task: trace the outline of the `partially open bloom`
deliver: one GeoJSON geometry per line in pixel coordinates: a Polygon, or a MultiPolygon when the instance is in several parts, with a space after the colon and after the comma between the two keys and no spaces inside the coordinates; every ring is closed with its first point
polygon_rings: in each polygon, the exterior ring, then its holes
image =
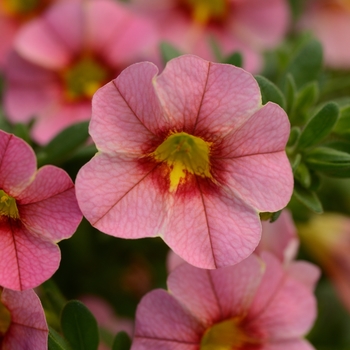
{"type": "Polygon", "coordinates": [[[78,201],[84,215],[94,226],[103,232],[119,237],[130,238],[150,237],[160,235],[175,252],[191,264],[205,268],[213,268],[235,264],[250,255],[260,241],[261,227],[259,212],[280,210],[288,203],[293,189],[293,179],[289,162],[285,153],[285,147],[289,134],[289,122],[285,113],[278,105],[271,103],[262,106],[259,87],[251,74],[234,66],[212,63],[191,55],[185,55],[169,62],[163,73],[157,77],[157,66],[146,62],[133,65],[122,72],[119,77],[99,90],[93,100],[93,114],[90,126],[90,133],[100,152],[79,171],[76,182],[78,201]]]}
{"type": "Polygon", "coordinates": [[[15,290],[23,290],[35,287],[49,278],[57,270],[60,260],[60,251],[56,242],[69,237],[74,233],[82,217],[75,196],[74,184],[68,175],[64,170],[53,166],[44,166],[37,171],[35,155],[32,149],[22,140],[10,134],[0,131],[0,249],[1,253],[0,266],[0,285],[15,290]]]}
{"type": "Polygon", "coordinates": [[[17,32],[24,23],[39,15],[53,0],[38,0],[34,1],[24,0],[21,1],[17,0],[0,0],[0,30],[1,34],[0,47],[0,69],[2,69],[9,53],[11,50],[17,32]]]}
{"type": "Polygon", "coordinates": [[[26,24],[18,34],[15,44],[15,51],[11,56],[6,69],[7,87],[5,91],[5,108],[11,122],[27,122],[35,117],[32,136],[38,143],[46,143],[61,130],[76,122],[89,119],[91,115],[91,98],[95,91],[113,78],[128,65],[146,57],[146,51],[153,41],[154,33],[149,22],[136,16],[125,9],[123,5],[111,0],[61,1],[52,6],[40,17],[26,24]]]}
{"type": "MultiPolygon", "coordinates": [[[[245,260],[234,266],[213,270],[198,269],[185,263],[176,268],[169,276],[167,283],[169,292],[159,289],[148,293],[141,301],[137,309],[135,331],[132,350],[176,350],[214,350],[310,350],[314,348],[306,341],[301,339],[309,330],[316,316],[316,303],[311,289],[287,274],[279,261],[272,254],[262,253],[260,258],[253,254],[245,260]]],[[[300,276],[303,281],[308,277],[306,272],[304,276],[300,276]]]]}
{"type": "Polygon", "coordinates": [[[345,69],[350,69],[350,0],[314,0],[309,2],[309,5],[306,10],[300,24],[301,28],[311,30],[316,37],[323,44],[325,63],[332,68],[345,69]]]}
{"type": "Polygon", "coordinates": [[[349,253],[350,249],[350,218],[339,214],[327,213],[320,216],[314,216],[308,223],[298,225],[298,229],[301,241],[305,247],[310,253],[315,260],[325,271],[333,282],[341,299],[350,312],[350,257],[349,253]]]}
{"type": "Polygon", "coordinates": [[[236,51],[242,52],[244,60],[244,68],[252,72],[257,72],[262,66],[261,51],[275,46],[282,41],[288,27],[289,17],[288,3],[284,0],[164,0],[132,0],[138,10],[148,14],[157,25],[162,40],[170,43],[183,52],[195,54],[209,60],[216,60],[211,43],[214,39],[224,55],[231,54],[236,51]]]}
{"type": "Polygon", "coordinates": [[[20,292],[7,289],[1,290],[0,311],[0,348],[3,350],[27,349],[25,350],[46,350],[48,347],[48,329],[43,308],[38,297],[33,290],[28,290],[20,292]]]}

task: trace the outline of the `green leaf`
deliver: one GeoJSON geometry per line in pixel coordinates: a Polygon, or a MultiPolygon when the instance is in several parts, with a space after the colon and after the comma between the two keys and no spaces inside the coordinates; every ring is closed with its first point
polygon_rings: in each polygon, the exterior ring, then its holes
{"type": "Polygon", "coordinates": [[[301,90],[297,92],[297,97],[296,95],[294,109],[295,109],[296,113],[305,112],[305,111],[316,103],[319,97],[319,86],[317,82],[313,81],[305,85],[301,90]]]}
{"type": "Polygon", "coordinates": [[[31,140],[30,131],[28,125],[20,123],[18,123],[13,126],[13,128],[12,133],[25,141],[29,144],[33,143],[32,142],[31,140]]]}
{"type": "Polygon", "coordinates": [[[131,345],[131,341],[130,338],[126,332],[122,331],[117,334],[114,340],[112,350],[130,350],[131,345]]]}
{"type": "Polygon", "coordinates": [[[230,64],[238,67],[242,67],[243,65],[243,57],[241,53],[239,52],[235,52],[226,57],[222,60],[222,63],[230,64]]]}
{"type": "Polygon", "coordinates": [[[293,173],[295,172],[299,165],[301,161],[302,157],[300,153],[296,154],[294,158],[290,160],[293,173]]]}
{"type": "Polygon", "coordinates": [[[311,147],[315,145],[324,139],[331,131],[337,121],[339,114],[339,109],[336,103],[330,102],[323,106],[323,108],[314,116],[309,120],[302,132],[299,139],[298,148],[302,150],[311,147]]]}
{"type": "Polygon", "coordinates": [[[314,40],[310,40],[299,49],[289,63],[286,69],[285,75],[290,74],[292,75],[298,88],[302,87],[303,85],[312,81],[317,80],[318,76],[321,71],[323,62],[323,58],[322,45],[318,41],[314,40]]]}
{"type": "Polygon", "coordinates": [[[265,104],[269,101],[275,102],[276,103],[283,108],[285,108],[285,100],[284,96],[278,87],[273,83],[264,77],[259,75],[254,77],[257,81],[259,85],[261,91],[262,99],[263,104],[265,104]]]}
{"type": "Polygon", "coordinates": [[[295,126],[291,128],[290,135],[288,140],[287,147],[293,147],[297,142],[300,136],[301,132],[300,128],[296,126],[295,126]]]}
{"type": "Polygon", "coordinates": [[[61,328],[66,339],[74,350],[97,350],[99,338],[97,322],[92,314],[84,304],[78,301],[74,300],[68,302],[63,309],[61,317],[61,328]]]}
{"type": "Polygon", "coordinates": [[[48,344],[48,350],[71,350],[71,348],[70,347],[62,337],[61,335],[56,332],[53,328],[49,327],[48,344]]]}
{"type": "Polygon", "coordinates": [[[37,155],[38,161],[38,165],[41,166],[47,164],[59,164],[71,156],[78,147],[84,144],[87,140],[89,136],[88,130],[89,122],[85,121],[86,122],[77,123],[68,127],[56,136],[50,143],[43,147],[37,155]]]}
{"type": "Polygon", "coordinates": [[[170,44],[166,42],[162,42],[161,44],[160,42],[160,50],[163,63],[165,64],[172,59],[178,57],[182,55],[182,53],[176,48],[170,44]]]}
{"type": "Polygon", "coordinates": [[[287,74],[284,89],[286,101],[286,106],[285,110],[289,116],[292,114],[294,106],[294,101],[296,97],[297,91],[297,90],[293,76],[291,74],[287,74]]]}
{"type": "Polygon", "coordinates": [[[304,188],[309,188],[311,184],[311,176],[308,167],[302,162],[300,162],[294,173],[294,176],[304,188]]]}
{"type": "Polygon", "coordinates": [[[336,133],[341,134],[350,134],[350,105],[340,108],[340,113],[339,118],[335,126],[333,131],[336,133]]]}
{"type": "Polygon", "coordinates": [[[310,168],[317,171],[321,172],[326,175],[334,177],[350,177],[350,154],[330,148],[324,147],[319,147],[308,152],[305,157],[305,161],[310,168]]]}
{"type": "Polygon", "coordinates": [[[349,153],[350,155],[350,139],[348,140],[333,140],[326,143],[323,146],[347,153],[349,153]]]}
{"type": "Polygon", "coordinates": [[[295,183],[294,190],[293,194],[296,199],[303,204],[309,209],[319,214],[323,213],[323,209],[322,205],[315,192],[312,191],[308,189],[303,188],[302,186],[297,183],[295,183]]]}

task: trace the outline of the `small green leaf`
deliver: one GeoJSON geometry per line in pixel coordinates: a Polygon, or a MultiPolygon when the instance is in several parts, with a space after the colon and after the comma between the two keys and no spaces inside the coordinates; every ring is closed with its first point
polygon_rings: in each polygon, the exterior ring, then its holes
{"type": "Polygon", "coordinates": [[[122,331],[117,334],[114,340],[112,350],[130,350],[131,346],[131,342],[130,338],[126,332],[122,331]]]}
{"type": "Polygon", "coordinates": [[[290,160],[293,173],[295,172],[301,161],[302,157],[300,153],[298,153],[294,158],[290,160]]]}
{"type": "Polygon", "coordinates": [[[323,58],[322,45],[318,41],[314,40],[310,40],[299,49],[291,60],[289,64],[286,69],[285,74],[291,74],[294,78],[297,87],[299,88],[303,86],[303,85],[312,81],[317,80],[318,76],[321,71],[323,62],[323,58]]]}
{"type": "Polygon", "coordinates": [[[235,52],[226,57],[222,60],[222,63],[230,64],[238,67],[242,67],[243,65],[243,57],[241,53],[239,52],[235,52]]]}
{"type": "Polygon", "coordinates": [[[70,126],[57,135],[50,143],[43,147],[37,155],[38,161],[38,165],[41,166],[47,164],[58,164],[73,154],[75,150],[86,142],[89,136],[88,130],[89,122],[85,121],[70,126]]]}
{"type": "Polygon", "coordinates": [[[287,147],[293,147],[297,142],[300,136],[301,132],[300,128],[296,126],[295,126],[291,128],[290,135],[288,140],[287,147]]]}
{"type": "Polygon", "coordinates": [[[297,183],[295,183],[294,190],[293,194],[296,199],[303,204],[309,209],[319,214],[323,213],[323,208],[321,203],[318,197],[315,192],[312,191],[304,188],[302,186],[297,183]]]}
{"type": "Polygon", "coordinates": [[[350,154],[350,139],[348,140],[333,140],[328,142],[324,144],[324,146],[330,148],[350,154]]]}
{"type": "Polygon", "coordinates": [[[48,344],[48,350],[71,350],[71,348],[70,347],[62,337],[61,335],[56,332],[53,328],[49,327],[48,344]]]}
{"type": "Polygon", "coordinates": [[[31,144],[32,143],[30,134],[30,130],[27,124],[18,123],[13,126],[13,131],[12,129],[13,134],[24,140],[29,144],[31,144]]]}
{"type": "Polygon", "coordinates": [[[61,328],[66,339],[74,350],[97,350],[99,338],[97,322],[92,314],[84,304],[78,301],[74,300],[68,302],[63,309],[61,317],[61,328]]]}
{"type": "Polygon", "coordinates": [[[323,106],[323,108],[314,116],[309,120],[302,132],[299,139],[298,148],[302,150],[311,147],[315,145],[324,139],[331,131],[337,121],[339,114],[339,108],[335,103],[331,102],[323,106]]]}
{"type": "Polygon", "coordinates": [[[264,77],[259,75],[254,77],[257,81],[259,85],[261,91],[262,99],[263,104],[265,104],[269,101],[275,102],[283,108],[285,108],[285,100],[284,96],[278,87],[273,83],[264,77]]]}
{"type": "Polygon", "coordinates": [[[166,42],[162,42],[161,44],[160,42],[160,50],[163,63],[165,64],[172,59],[178,57],[182,55],[182,53],[176,48],[170,44],[166,42]]]}
{"type": "Polygon", "coordinates": [[[302,162],[300,162],[294,173],[294,176],[304,188],[309,188],[311,184],[311,176],[308,167],[302,162]]]}
{"type": "Polygon", "coordinates": [[[350,105],[340,108],[340,113],[339,118],[335,126],[333,131],[336,133],[341,134],[350,134],[350,105]]]}
{"type": "Polygon", "coordinates": [[[296,113],[304,112],[305,111],[316,103],[319,97],[319,87],[317,82],[313,81],[305,85],[302,89],[297,92],[297,95],[295,101],[295,106],[294,106],[296,113]]]}
{"type": "Polygon", "coordinates": [[[293,76],[291,74],[287,74],[284,89],[286,101],[286,106],[285,110],[289,116],[293,113],[294,103],[295,97],[296,99],[297,90],[293,76]]]}
{"type": "Polygon", "coordinates": [[[326,175],[334,177],[350,177],[350,154],[336,150],[331,148],[323,147],[319,147],[308,152],[305,157],[305,160],[308,166],[313,170],[321,172],[326,175]]]}

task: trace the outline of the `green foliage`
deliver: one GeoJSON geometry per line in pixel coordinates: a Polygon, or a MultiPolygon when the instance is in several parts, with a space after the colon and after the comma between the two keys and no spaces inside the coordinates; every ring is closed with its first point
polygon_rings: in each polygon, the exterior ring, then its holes
{"type": "Polygon", "coordinates": [[[223,58],[221,62],[222,63],[230,64],[238,67],[242,67],[243,65],[243,57],[241,53],[239,52],[233,52],[232,54],[228,55],[228,56],[223,58]]]}
{"type": "Polygon", "coordinates": [[[336,103],[330,102],[323,106],[319,112],[310,119],[301,133],[298,144],[298,149],[302,150],[313,146],[317,144],[325,138],[330,132],[336,123],[339,115],[339,109],[336,103]]]}
{"type": "Polygon", "coordinates": [[[61,314],[61,328],[66,339],[74,350],[97,350],[99,339],[98,327],[95,319],[91,312],[81,302],[74,300],[67,302],[61,314]]]}
{"type": "Polygon", "coordinates": [[[173,59],[183,54],[176,48],[170,44],[166,42],[162,42],[161,44],[160,42],[160,50],[163,63],[165,64],[172,59],[173,59]]]}
{"type": "Polygon", "coordinates": [[[65,129],[54,138],[45,146],[41,148],[37,155],[38,165],[41,166],[47,164],[54,164],[58,165],[68,158],[81,146],[86,143],[89,136],[88,130],[89,122],[85,121],[72,125],[65,129]]]}
{"type": "Polygon", "coordinates": [[[339,118],[335,126],[333,131],[336,133],[343,135],[344,134],[349,134],[350,136],[350,105],[347,105],[340,108],[340,113],[339,118]]]}
{"type": "Polygon", "coordinates": [[[323,213],[323,209],[322,204],[315,192],[311,190],[304,188],[297,183],[295,183],[293,195],[295,198],[309,209],[319,214],[323,213]]]}
{"type": "Polygon", "coordinates": [[[48,350],[73,350],[62,337],[61,335],[56,332],[53,328],[49,327],[48,346],[48,350]]]}
{"type": "Polygon", "coordinates": [[[283,94],[277,86],[266,78],[259,75],[255,77],[259,85],[261,91],[262,99],[262,103],[265,104],[270,101],[274,102],[281,106],[283,108],[285,108],[286,102],[283,94]]]}
{"type": "Polygon", "coordinates": [[[114,340],[112,350],[130,350],[131,346],[131,342],[130,338],[126,332],[122,331],[117,334],[114,340]]]}

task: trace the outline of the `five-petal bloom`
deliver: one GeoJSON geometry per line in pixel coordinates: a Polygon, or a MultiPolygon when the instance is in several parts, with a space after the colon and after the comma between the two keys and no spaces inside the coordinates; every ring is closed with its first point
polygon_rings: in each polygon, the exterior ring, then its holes
{"type": "Polygon", "coordinates": [[[32,149],[22,140],[10,134],[0,131],[0,249],[1,253],[0,266],[0,285],[15,290],[22,290],[32,288],[37,286],[49,278],[57,270],[60,260],[60,250],[56,242],[69,237],[73,234],[82,218],[75,196],[74,184],[66,172],[59,168],[52,166],[44,166],[37,171],[35,155],[32,149]]]}
{"type": "Polygon", "coordinates": [[[175,252],[191,264],[205,268],[213,268],[235,264],[249,256],[259,243],[261,231],[259,212],[280,210],[288,203],[293,189],[293,179],[290,165],[285,153],[285,147],[289,134],[290,125],[286,114],[278,105],[271,103],[262,106],[259,87],[251,74],[239,68],[229,65],[211,63],[195,56],[185,55],[169,62],[163,73],[157,77],[157,66],[146,62],[133,65],[126,69],[114,80],[99,90],[93,98],[93,112],[90,128],[91,135],[97,146],[99,153],[79,171],[76,182],[77,198],[84,215],[97,228],[105,233],[124,238],[139,238],[160,235],[175,252]]]}
{"type": "Polygon", "coordinates": [[[44,350],[48,349],[48,329],[43,308],[38,297],[33,290],[20,291],[15,291],[8,289],[1,290],[0,313],[0,329],[1,349],[5,350],[9,349],[44,350]]]}
{"type": "Polygon", "coordinates": [[[253,254],[237,265],[215,270],[198,269],[185,263],[176,268],[169,276],[167,282],[169,293],[159,289],[148,293],[141,301],[137,309],[135,331],[132,350],[214,350],[310,350],[314,348],[301,337],[307,333],[316,317],[316,302],[309,284],[305,284],[305,280],[300,271],[299,280],[289,275],[278,260],[272,254],[262,253],[260,258],[253,254]]]}

